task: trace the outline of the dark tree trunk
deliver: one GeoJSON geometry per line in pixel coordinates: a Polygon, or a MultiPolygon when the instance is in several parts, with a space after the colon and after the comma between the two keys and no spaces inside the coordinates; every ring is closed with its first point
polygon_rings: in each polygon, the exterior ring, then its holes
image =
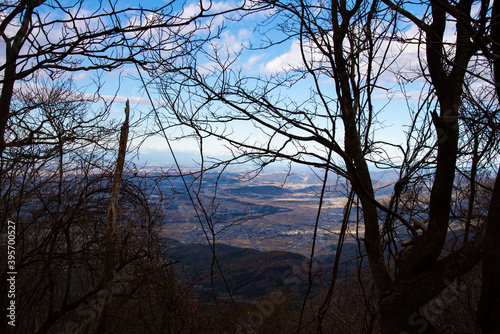
{"type": "Polygon", "coordinates": [[[17,79],[16,69],[20,51],[24,44],[27,35],[31,25],[31,18],[34,8],[40,5],[41,1],[33,2],[28,1],[26,2],[21,2],[14,12],[19,13],[25,10],[21,25],[15,36],[10,41],[6,41],[6,52],[5,67],[3,75],[3,80],[0,98],[0,155],[2,155],[6,147],[5,136],[6,125],[10,114],[10,107],[14,89],[14,84],[17,79]]]}
{"type": "MultiPolygon", "coordinates": [[[[500,238],[500,166],[494,187],[487,219],[487,225],[482,260],[482,283],[480,301],[478,309],[478,320],[483,333],[500,333],[500,238]]],[[[494,42],[492,47],[493,55],[497,57],[493,61],[495,83],[498,101],[500,102],[500,46],[498,42],[500,38],[500,2],[495,0],[492,10],[492,22],[491,37],[494,42]]]]}
{"type": "Polygon", "coordinates": [[[421,308],[427,304],[430,316],[438,318],[442,312],[451,307],[456,300],[456,294],[460,291],[456,278],[466,274],[480,262],[483,242],[483,234],[476,234],[471,240],[458,250],[441,259],[425,271],[407,280],[395,282],[390,290],[381,294],[380,307],[381,328],[383,333],[440,333],[432,324],[432,319],[426,319],[421,313],[421,308]]]}
{"type": "MultiPolygon", "coordinates": [[[[497,173],[497,178],[495,184],[488,215],[482,260],[482,280],[481,295],[478,310],[478,319],[483,333],[500,333],[500,239],[500,179],[497,173]]],[[[500,167],[498,172],[500,174],[500,167]]]]}
{"type": "Polygon", "coordinates": [[[102,334],[106,333],[106,325],[110,304],[113,297],[113,293],[115,274],[115,255],[118,199],[121,185],[127,145],[129,129],[129,102],[127,99],[125,110],[125,119],[121,129],[118,156],[112,183],[111,196],[107,214],[106,249],[105,249],[103,286],[104,296],[101,302],[97,323],[95,334],[102,334]]]}
{"type": "Polygon", "coordinates": [[[419,308],[411,303],[414,297],[411,293],[404,293],[398,292],[398,295],[391,298],[384,298],[380,305],[381,325],[382,333],[393,334],[435,334],[439,333],[428,319],[419,312],[419,308]]]}
{"type": "MultiPolygon", "coordinates": [[[[3,83],[0,98],[0,155],[2,155],[6,147],[5,136],[5,132],[10,112],[10,106],[13,93],[14,80],[10,80],[3,83]]],[[[8,77],[10,71],[7,71],[7,68],[5,73],[8,77]]],[[[15,67],[13,71],[15,75],[15,67]]]]}

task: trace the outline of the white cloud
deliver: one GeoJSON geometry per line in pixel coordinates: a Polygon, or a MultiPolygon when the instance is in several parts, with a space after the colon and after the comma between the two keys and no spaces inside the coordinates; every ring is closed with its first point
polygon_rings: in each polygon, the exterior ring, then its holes
{"type": "Polygon", "coordinates": [[[245,29],[240,29],[236,35],[231,31],[225,31],[221,34],[220,38],[215,46],[218,47],[223,47],[218,51],[223,53],[229,55],[235,54],[239,52],[246,46],[249,44],[249,41],[252,34],[249,30],[245,29]]]}
{"type": "Polygon", "coordinates": [[[72,76],[73,81],[75,81],[75,82],[87,79],[89,76],[90,78],[91,73],[86,71],[80,71],[82,72],[78,72],[76,75],[72,76]]]}
{"type": "Polygon", "coordinates": [[[243,67],[246,71],[251,72],[255,71],[255,64],[257,64],[264,56],[264,54],[259,54],[261,55],[254,55],[249,58],[243,66],[243,67]]]}
{"type": "MultiPolygon", "coordinates": [[[[236,13],[227,13],[223,15],[216,15],[214,14],[227,12],[243,4],[230,1],[217,1],[203,0],[199,1],[197,0],[184,7],[178,18],[178,22],[185,22],[198,16],[201,12],[201,6],[203,6],[204,14],[207,18],[201,25],[204,28],[222,26],[224,25],[224,20],[228,18],[232,15],[239,15],[236,13]]],[[[198,30],[200,21],[198,21],[198,24],[192,23],[181,29],[183,32],[187,32],[191,31],[195,32],[198,30]]]]}
{"type": "Polygon", "coordinates": [[[301,54],[300,45],[299,41],[294,41],[287,52],[273,59],[267,63],[263,67],[263,71],[269,73],[275,73],[290,70],[293,68],[302,67],[303,63],[301,54]]]}

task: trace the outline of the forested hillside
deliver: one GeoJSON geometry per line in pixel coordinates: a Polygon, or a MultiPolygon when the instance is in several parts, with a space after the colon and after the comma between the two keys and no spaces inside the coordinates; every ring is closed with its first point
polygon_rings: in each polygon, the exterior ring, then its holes
{"type": "Polygon", "coordinates": [[[35,0],[6,0],[0,3],[0,280],[1,333],[500,333],[500,83],[500,0],[333,0],[329,2],[288,0],[169,0],[165,1],[35,0]]]}

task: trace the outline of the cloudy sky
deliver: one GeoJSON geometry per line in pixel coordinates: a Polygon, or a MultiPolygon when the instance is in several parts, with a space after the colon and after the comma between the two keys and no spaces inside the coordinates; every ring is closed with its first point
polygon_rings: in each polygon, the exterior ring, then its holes
{"type": "MultiPolygon", "coordinates": [[[[265,28],[256,31],[256,26],[263,23],[270,12],[262,12],[236,21],[227,16],[219,16],[209,22],[216,25],[225,27],[219,39],[213,41],[212,47],[217,48],[223,56],[233,57],[239,53],[239,59],[233,65],[246,75],[255,76],[270,76],[295,68],[302,68],[302,59],[298,40],[290,39],[274,47],[262,49],[257,47],[269,39],[281,39],[276,30],[265,28]]],[[[408,106],[416,106],[424,80],[417,80],[405,87],[406,95],[400,90],[397,79],[391,72],[397,72],[410,75],[414,69],[419,67],[419,56],[422,51],[417,44],[405,45],[393,42],[388,51],[389,58],[399,55],[397,61],[391,64],[391,71],[386,71],[378,83],[386,88],[375,91],[373,103],[376,109],[385,109],[378,119],[385,128],[376,134],[382,140],[388,139],[396,143],[404,142],[404,125],[409,123],[408,106]]],[[[153,104],[158,105],[161,97],[157,95],[155,87],[149,86],[145,88],[134,65],[127,65],[118,70],[96,74],[91,72],[75,72],[72,77],[76,85],[90,94],[95,93],[95,83],[99,81],[101,97],[107,101],[114,101],[112,116],[118,119],[123,117],[124,101],[130,100],[133,114],[136,119],[151,112],[152,108],[147,92],[152,94],[153,104]]],[[[168,149],[164,139],[158,136],[144,141],[141,149],[150,159],[157,151],[159,156],[168,149]]],[[[308,99],[310,82],[305,80],[297,87],[288,91],[295,101],[299,103],[308,99]]],[[[176,152],[187,154],[197,152],[197,144],[189,140],[172,143],[176,152]]],[[[182,13],[181,18],[189,18],[199,11],[199,1],[194,1],[174,9],[182,13]]],[[[221,155],[227,153],[218,141],[207,139],[205,152],[210,155],[221,155]]],[[[236,1],[214,1],[209,9],[214,13],[234,8],[236,1]]],[[[84,3],[87,7],[80,11],[79,16],[93,11],[98,2],[86,1],[84,3]]],[[[199,71],[209,70],[214,67],[209,60],[200,59],[199,71]]],[[[409,24],[405,31],[406,37],[418,37],[418,30],[409,24]]],[[[252,135],[253,130],[247,126],[235,129],[246,136],[252,135]]],[[[334,91],[332,81],[326,80],[321,83],[324,89],[334,91]]],[[[133,3],[128,1],[120,1],[115,5],[126,8],[133,3]]],[[[147,123],[142,124],[143,130],[151,127],[154,121],[150,119],[147,123]]],[[[308,55],[314,59],[318,57],[313,50],[308,55]]],[[[57,38],[57,31],[52,31],[50,38],[57,38]]],[[[453,40],[453,31],[448,31],[449,40],[453,40]]],[[[4,53],[5,46],[0,44],[0,55],[4,53]]],[[[195,29],[194,24],[182,29],[195,29]]],[[[176,6],[182,2],[175,2],[176,6]]]]}

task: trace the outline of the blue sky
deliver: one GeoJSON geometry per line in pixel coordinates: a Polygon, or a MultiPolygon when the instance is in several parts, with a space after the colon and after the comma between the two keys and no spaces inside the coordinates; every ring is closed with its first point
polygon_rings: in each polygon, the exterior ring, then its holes
{"type": "MultiPolygon", "coordinates": [[[[218,20],[219,25],[223,23],[227,26],[217,43],[227,49],[230,54],[242,52],[242,56],[236,64],[248,75],[272,75],[302,64],[297,40],[291,40],[275,47],[263,50],[252,51],[247,49],[251,42],[254,46],[260,42],[262,37],[257,33],[252,28],[263,20],[263,14],[245,18],[242,22],[235,22],[228,20],[218,20]]],[[[380,90],[375,96],[374,103],[376,108],[386,107],[382,118],[385,128],[384,133],[379,133],[382,139],[389,139],[399,141],[404,141],[403,125],[408,123],[408,114],[406,104],[401,92],[397,91],[397,84],[393,77],[387,75],[383,81],[384,85],[390,89],[389,91],[380,90]],[[389,105],[385,106],[388,102],[390,97],[392,101],[389,105]]],[[[137,79],[130,79],[129,76],[137,77],[135,68],[128,66],[122,69],[122,84],[118,94],[118,101],[124,101],[127,97],[131,99],[132,107],[137,112],[147,112],[150,108],[148,101],[141,83],[137,79]]],[[[143,144],[142,151],[148,153],[148,157],[152,156],[154,151],[164,151],[168,149],[163,138],[153,138],[148,140],[143,144]]],[[[309,99],[309,83],[306,81],[286,92],[297,101],[309,99]]],[[[398,67],[414,66],[417,59],[415,47],[409,47],[406,51],[406,56],[399,58],[398,67]]],[[[197,153],[197,147],[193,141],[173,142],[175,150],[182,153],[197,153]]],[[[225,154],[220,142],[208,140],[205,149],[208,154],[215,156],[225,154]]],[[[106,78],[107,82],[106,86],[109,91],[103,93],[112,96],[117,85],[118,73],[111,73],[106,78]]],[[[416,103],[418,96],[418,90],[420,85],[416,83],[409,94],[416,103]]],[[[247,135],[251,135],[252,131],[249,127],[240,126],[236,130],[247,135]]],[[[229,8],[232,4],[225,2],[219,2],[213,8],[229,8]]],[[[333,84],[326,80],[323,84],[323,88],[334,90],[333,84]]],[[[187,7],[191,12],[196,7],[187,7]]],[[[202,66],[211,66],[206,63],[202,63],[202,66]]],[[[149,87],[151,92],[154,92],[154,88],[149,87]]],[[[118,105],[117,116],[120,112],[118,105]]]]}
{"type": "MultiPolygon", "coordinates": [[[[247,46],[260,44],[264,37],[254,30],[255,25],[262,22],[266,13],[248,16],[237,22],[219,17],[215,19],[214,23],[226,26],[219,39],[215,41],[229,56],[241,52],[241,56],[235,65],[240,67],[244,74],[267,76],[295,67],[301,67],[301,58],[297,40],[289,40],[274,47],[262,50],[249,50],[247,46]]],[[[138,119],[139,115],[147,113],[152,109],[144,88],[138,77],[136,67],[127,65],[119,69],[108,73],[103,72],[99,73],[102,87],[100,92],[107,101],[115,98],[111,116],[118,119],[123,117],[124,102],[129,98],[134,118],[138,119]]],[[[388,89],[375,92],[373,102],[376,109],[384,108],[378,119],[385,127],[375,133],[377,138],[399,144],[405,140],[404,126],[409,124],[409,114],[405,98],[399,88],[396,79],[391,73],[386,72],[379,83],[388,89]]],[[[418,45],[408,45],[390,69],[404,72],[418,68],[418,45]]],[[[157,151],[159,156],[165,156],[163,152],[168,151],[164,138],[157,137],[146,140],[140,150],[152,158],[157,151]]],[[[78,72],[73,74],[73,81],[80,87],[84,87],[89,95],[94,92],[94,83],[98,74],[91,72],[78,72]]],[[[295,87],[283,92],[297,101],[306,101],[309,97],[310,81],[305,80],[295,87]]],[[[197,146],[195,142],[187,140],[172,143],[175,151],[187,156],[197,153],[197,146]]],[[[416,106],[423,81],[417,80],[406,86],[410,105],[416,106]]],[[[208,155],[218,156],[226,153],[219,141],[207,139],[205,151],[208,155]]],[[[176,1],[173,5],[187,17],[198,11],[198,1],[194,1],[182,7],[180,1],[176,1]]],[[[216,11],[232,8],[237,2],[230,1],[214,1],[211,10],[216,11]]],[[[243,136],[248,136],[258,133],[246,125],[235,125],[235,130],[243,136]]],[[[85,1],[82,16],[87,11],[97,7],[97,1],[85,1]]],[[[396,43],[389,49],[392,56],[398,54],[402,45],[396,43]]],[[[116,6],[123,8],[135,5],[134,1],[119,1],[116,6]]],[[[333,83],[327,80],[321,83],[324,89],[334,91],[333,83]]],[[[406,32],[407,36],[415,36],[418,32],[415,27],[410,25],[406,32]]],[[[269,30],[266,37],[279,39],[278,32],[269,30]]],[[[155,87],[148,87],[149,92],[153,94],[153,99],[161,99],[155,93],[155,87]]],[[[164,2],[149,2],[144,6],[159,5],[164,2]]],[[[210,68],[209,62],[200,61],[201,65],[210,68]]],[[[453,31],[449,31],[450,39],[453,35],[453,31]]]]}

